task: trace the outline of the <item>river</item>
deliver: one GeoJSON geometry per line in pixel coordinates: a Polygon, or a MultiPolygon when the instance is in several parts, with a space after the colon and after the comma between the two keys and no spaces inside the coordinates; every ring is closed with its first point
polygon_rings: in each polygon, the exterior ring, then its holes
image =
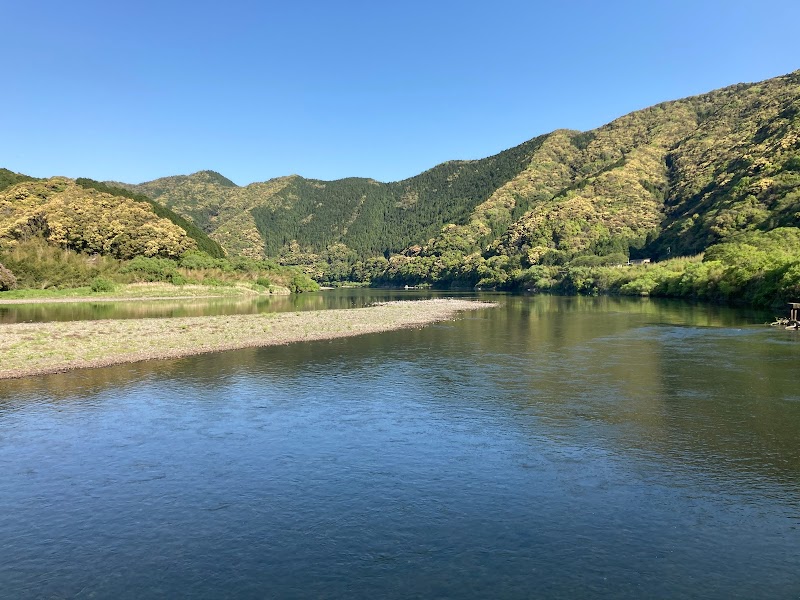
{"type": "MultiPolygon", "coordinates": [[[[423,328],[323,342],[244,350],[0,382],[0,589],[5,598],[132,598],[155,597],[238,598],[796,598],[800,593],[800,392],[796,377],[800,347],[799,333],[761,326],[771,315],[648,299],[495,296],[502,306],[423,328]]],[[[310,295],[300,302],[325,306],[362,305],[386,293],[363,291],[310,295]]]]}

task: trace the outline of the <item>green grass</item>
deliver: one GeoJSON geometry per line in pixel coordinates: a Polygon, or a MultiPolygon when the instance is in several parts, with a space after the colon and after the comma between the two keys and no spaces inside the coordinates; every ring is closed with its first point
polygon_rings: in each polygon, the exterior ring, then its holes
{"type": "Polygon", "coordinates": [[[152,299],[157,298],[221,296],[231,297],[264,294],[288,294],[289,290],[280,286],[272,286],[267,290],[258,286],[245,284],[220,286],[198,285],[174,285],[166,283],[148,283],[144,284],[118,284],[113,291],[95,292],[88,286],[65,289],[22,289],[0,292],[0,305],[3,301],[18,300],[28,300],[41,302],[71,299],[78,301],[96,301],[102,299],[152,299]]]}
{"type": "Polygon", "coordinates": [[[53,299],[74,297],[89,296],[92,294],[91,289],[88,285],[83,287],[64,289],[20,289],[0,292],[0,303],[4,300],[29,299],[53,299]]]}

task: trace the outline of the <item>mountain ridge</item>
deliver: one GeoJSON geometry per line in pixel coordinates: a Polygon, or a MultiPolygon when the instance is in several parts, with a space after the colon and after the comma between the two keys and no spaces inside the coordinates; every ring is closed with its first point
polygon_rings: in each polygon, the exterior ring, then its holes
{"type": "MultiPolygon", "coordinates": [[[[702,254],[706,249],[747,239],[758,239],[759,232],[800,227],[800,70],[760,82],[736,84],[696,96],[663,102],[625,115],[587,132],[559,128],[482,159],[446,161],[409,178],[387,183],[357,176],[325,181],[290,175],[240,186],[216,171],[206,170],[135,184],[109,183],[154,200],[198,227],[232,255],[252,259],[273,258],[286,265],[299,265],[319,281],[365,280],[385,284],[513,288],[550,280],[543,273],[579,265],[619,264],[631,257],[661,259],[702,254]]],[[[788,233],[774,239],[794,240],[788,233]]],[[[732,256],[731,251],[710,254],[732,256]]]]}
{"type": "MultiPolygon", "coordinates": [[[[660,103],[623,116],[588,133],[560,128],[483,159],[447,161],[399,182],[384,183],[368,178],[343,178],[327,182],[293,175],[221,190],[205,171],[125,187],[142,191],[198,223],[200,227],[232,252],[254,257],[290,255],[298,246],[306,256],[323,253],[331,244],[343,244],[362,261],[372,256],[407,254],[414,248],[439,249],[457,245],[464,251],[490,248],[493,254],[512,255],[525,249],[524,263],[535,264],[543,255],[571,244],[577,236],[585,239],[571,250],[588,251],[600,244],[623,245],[622,237],[632,242],[627,250],[639,248],[665,219],[660,203],[669,186],[665,169],[655,177],[659,155],[666,156],[672,145],[722,108],[726,99],[765,83],[738,83],[704,94],[660,103]],[[602,174],[605,170],[628,178],[628,185],[637,183],[620,168],[630,159],[643,163],[644,189],[626,199],[637,205],[640,218],[600,227],[595,235],[589,217],[598,207],[581,205],[578,198],[547,210],[544,204],[591,185],[608,187],[614,176],[602,174]],[[480,169],[523,148],[531,149],[514,167],[494,179],[491,166],[487,170],[490,180],[479,193],[474,187],[442,210],[442,190],[472,167],[480,169]],[[554,231],[541,225],[563,217],[563,211],[588,214],[576,232],[554,231]],[[440,212],[408,222],[418,208],[422,191],[422,204],[435,203],[440,212]],[[563,143],[544,158],[535,154],[539,145],[557,139],[563,143]],[[638,149],[662,135],[656,153],[638,149]],[[418,183],[433,176],[441,187],[418,183]],[[645,127],[630,127],[635,119],[645,120],[645,127]],[[245,189],[251,189],[246,202],[237,197],[245,189]],[[642,115],[672,113],[649,120],[642,115]],[[662,130],[678,127],[671,137],[662,130]],[[392,213],[391,207],[407,213],[392,213]],[[382,243],[363,240],[373,237],[382,243]],[[676,119],[674,112],[685,112],[676,119]],[[372,219],[363,215],[372,211],[372,219]],[[527,214],[535,204],[534,214],[527,214]]],[[[619,211],[612,201],[607,203],[612,211],[619,211]]],[[[790,78],[797,72],[774,79],[790,78]]]]}

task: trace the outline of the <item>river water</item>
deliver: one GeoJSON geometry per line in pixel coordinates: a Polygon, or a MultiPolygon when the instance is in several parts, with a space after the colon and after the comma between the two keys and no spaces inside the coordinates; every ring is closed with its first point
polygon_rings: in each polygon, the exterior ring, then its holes
{"type": "MultiPolygon", "coordinates": [[[[800,346],[799,334],[762,326],[768,316],[719,308],[636,299],[499,296],[501,306],[425,328],[274,348],[252,349],[0,382],[0,596],[7,598],[132,598],[155,597],[243,598],[797,598],[800,593],[800,392],[796,377],[800,346]]],[[[371,292],[337,292],[321,303],[361,305],[371,292]]]]}

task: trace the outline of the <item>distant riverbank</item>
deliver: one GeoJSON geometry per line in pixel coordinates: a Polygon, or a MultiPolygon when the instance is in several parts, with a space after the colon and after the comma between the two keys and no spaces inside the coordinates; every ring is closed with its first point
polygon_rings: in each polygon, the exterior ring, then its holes
{"type": "Polygon", "coordinates": [[[388,302],[365,308],[248,315],[227,315],[221,316],[9,324],[0,326],[0,379],[15,378],[155,359],[175,358],[210,352],[345,337],[420,326],[454,318],[458,312],[497,306],[493,303],[453,299],[388,302]]]}

